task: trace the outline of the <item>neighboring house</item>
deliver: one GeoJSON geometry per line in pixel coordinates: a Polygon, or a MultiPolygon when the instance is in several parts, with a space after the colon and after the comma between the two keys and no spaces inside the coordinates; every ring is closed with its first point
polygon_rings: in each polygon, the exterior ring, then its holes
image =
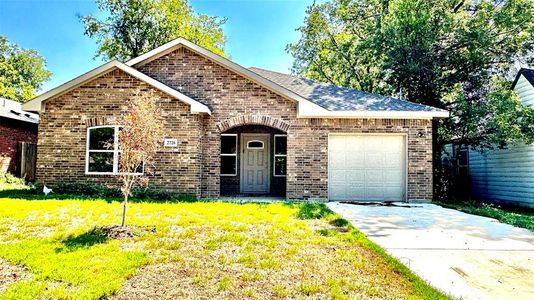
{"type": "Polygon", "coordinates": [[[405,101],[344,88],[256,68],[248,69],[183,39],[177,39],[125,63],[111,61],[44,94],[25,104],[23,108],[41,113],[37,166],[37,180],[51,186],[61,182],[87,182],[112,183],[118,168],[117,132],[119,127],[118,117],[127,110],[127,100],[136,90],[156,92],[163,111],[165,134],[164,146],[158,154],[152,168],[146,170],[152,187],[190,194],[205,198],[234,195],[279,195],[292,199],[331,200],[383,200],[412,201],[432,199],[432,119],[448,117],[447,111],[405,101]]]}
{"type": "MultiPolygon", "coordinates": [[[[516,205],[534,208],[534,145],[516,145],[502,150],[500,149],[488,151],[482,154],[475,151],[469,151],[469,173],[471,180],[472,195],[477,199],[499,203],[516,205]]],[[[512,87],[518,94],[523,104],[534,108],[534,70],[528,69],[521,69],[518,73],[513,83],[512,87]]]]}
{"type": "Polygon", "coordinates": [[[18,169],[17,160],[17,146],[18,142],[26,142],[37,143],[37,133],[39,118],[37,114],[23,111],[19,102],[2,98],[0,96],[0,172],[6,172],[17,173],[18,169]]]}

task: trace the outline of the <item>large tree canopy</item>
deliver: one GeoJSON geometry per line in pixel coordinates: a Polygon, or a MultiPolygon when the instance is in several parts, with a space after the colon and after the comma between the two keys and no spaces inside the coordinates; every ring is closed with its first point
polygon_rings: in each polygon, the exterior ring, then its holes
{"type": "Polygon", "coordinates": [[[30,49],[23,49],[19,46],[9,42],[7,38],[0,35],[0,97],[3,97],[21,102],[24,102],[34,97],[37,90],[39,90],[43,83],[51,77],[51,72],[46,69],[46,61],[36,50],[30,49]]]}
{"type": "Polygon", "coordinates": [[[97,0],[99,9],[109,16],[104,19],[99,19],[91,15],[85,16],[80,16],[80,20],[84,23],[86,35],[97,39],[99,46],[96,56],[100,56],[109,59],[127,60],[140,55],[178,37],[183,37],[220,55],[224,55],[224,48],[226,41],[222,27],[227,19],[215,17],[195,13],[187,0],[97,0]]]}
{"type": "Polygon", "coordinates": [[[451,112],[451,118],[436,123],[435,146],[453,142],[484,149],[497,146],[504,147],[511,143],[534,141],[534,110],[522,106],[515,93],[510,91],[510,71],[514,63],[532,64],[534,56],[534,2],[530,0],[474,1],[444,0],[334,0],[323,4],[310,6],[303,26],[298,29],[301,34],[300,40],[288,46],[288,51],[295,57],[294,72],[319,80],[372,92],[402,97],[408,100],[447,109],[451,112]]]}

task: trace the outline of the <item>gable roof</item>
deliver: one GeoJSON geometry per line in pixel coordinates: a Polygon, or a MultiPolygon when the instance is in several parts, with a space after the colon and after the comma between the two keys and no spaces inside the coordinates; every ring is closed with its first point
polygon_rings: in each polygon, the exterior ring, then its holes
{"type": "Polygon", "coordinates": [[[528,81],[529,81],[532,86],[534,86],[534,71],[533,69],[525,68],[521,68],[517,74],[515,78],[511,87],[512,91],[514,89],[518,81],[522,74],[528,81]]]}
{"type": "Polygon", "coordinates": [[[449,114],[444,110],[412,102],[389,97],[348,88],[341,87],[331,84],[315,81],[305,78],[276,72],[254,67],[253,66],[250,70],[286,88],[291,90],[330,111],[378,111],[431,112],[449,114]]]}
{"type": "Polygon", "coordinates": [[[138,67],[165,55],[179,48],[184,47],[272,91],[298,103],[298,117],[305,118],[320,118],[324,117],[345,118],[442,118],[450,116],[447,111],[423,105],[401,100],[358,91],[317,82],[293,76],[256,68],[248,69],[191,42],[182,38],[178,38],[125,63],[130,66],[138,67]]]}
{"type": "Polygon", "coordinates": [[[242,66],[230,60],[212,52],[183,38],[178,38],[165,44],[142,55],[125,62],[126,65],[134,67],[139,67],[167,54],[181,47],[184,47],[206,58],[211,61],[252,81],[278,94],[297,102],[308,100],[291,91],[284,88],[270,81],[242,66]]]}
{"type": "Polygon", "coordinates": [[[37,124],[39,121],[39,115],[33,113],[27,112],[22,110],[22,104],[16,101],[7,99],[0,97],[0,117],[12,119],[25,122],[37,124]]]}
{"type": "Polygon", "coordinates": [[[211,114],[211,110],[205,105],[164,84],[129,66],[116,60],[113,60],[67,82],[38,96],[32,100],[23,104],[22,109],[30,111],[42,111],[42,103],[52,97],[60,95],[69,91],[93,79],[110,72],[115,69],[119,69],[130,75],[183,102],[190,105],[190,109],[192,113],[206,113],[211,114]]]}

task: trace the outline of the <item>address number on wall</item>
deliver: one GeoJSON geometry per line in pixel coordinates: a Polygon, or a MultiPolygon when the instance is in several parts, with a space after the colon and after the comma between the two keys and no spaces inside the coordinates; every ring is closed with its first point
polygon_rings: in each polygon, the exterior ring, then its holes
{"type": "Polygon", "coordinates": [[[165,140],[164,138],[164,147],[176,147],[178,146],[177,139],[166,138],[165,140]]]}

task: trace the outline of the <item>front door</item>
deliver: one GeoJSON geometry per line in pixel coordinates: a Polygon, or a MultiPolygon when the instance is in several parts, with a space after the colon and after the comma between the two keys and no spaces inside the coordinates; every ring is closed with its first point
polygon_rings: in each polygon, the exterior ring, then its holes
{"type": "Polygon", "coordinates": [[[269,165],[269,152],[270,148],[269,141],[269,134],[241,134],[241,144],[242,152],[241,161],[241,173],[240,184],[242,193],[269,193],[270,186],[269,165]]]}

